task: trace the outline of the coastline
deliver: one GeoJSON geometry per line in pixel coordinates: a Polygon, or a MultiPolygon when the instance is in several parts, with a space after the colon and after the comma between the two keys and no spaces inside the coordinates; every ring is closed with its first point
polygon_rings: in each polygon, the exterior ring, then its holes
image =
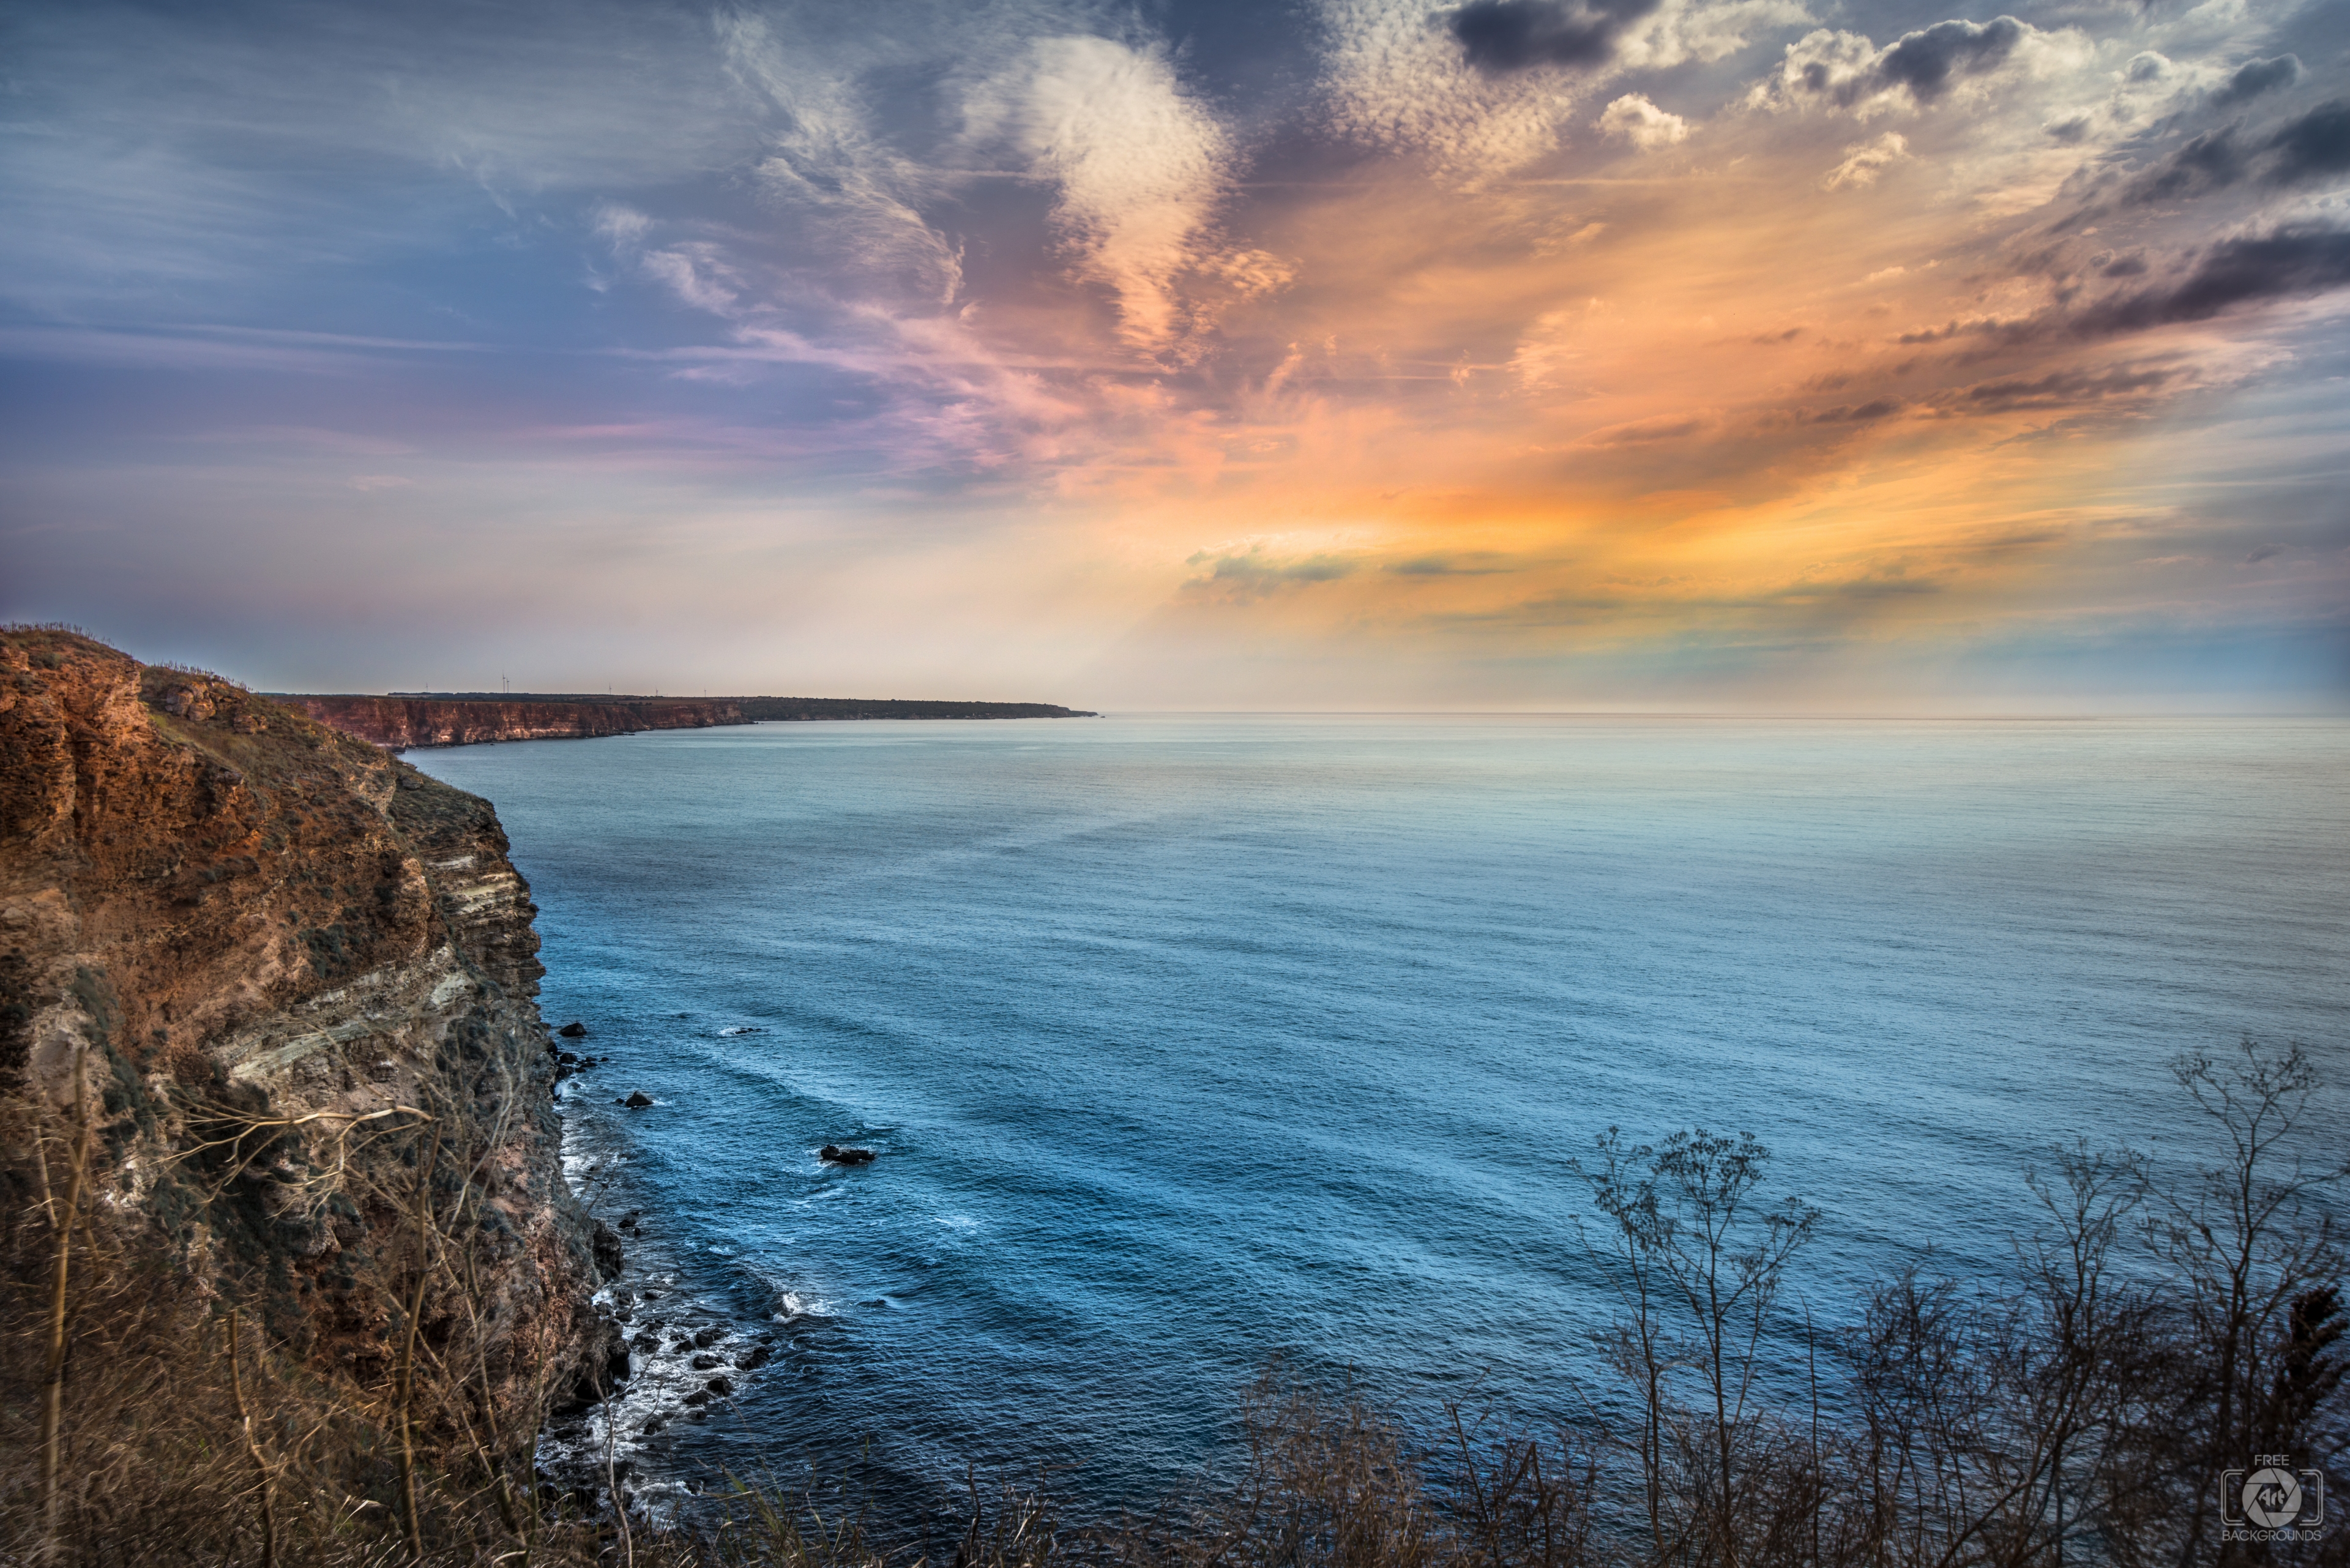
{"type": "Polygon", "coordinates": [[[661,730],[739,726],[763,722],[897,721],[991,721],[1100,717],[1098,713],[1045,703],[773,697],[673,698],[560,694],[396,693],[384,695],[270,693],[266,696],[328,727],[390,752],[531,740],[598,738],[661,730]]]}

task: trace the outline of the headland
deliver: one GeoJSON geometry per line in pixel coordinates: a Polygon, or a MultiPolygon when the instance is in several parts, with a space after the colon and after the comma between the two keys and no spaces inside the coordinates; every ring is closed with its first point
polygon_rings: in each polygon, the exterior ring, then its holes
{"type": "Polygon", "coordinates": [[[273,701],[300,711],[321,723],[389,751],[527,740],[612,736],[654,731],[781,722],[980,720],[1089,718],[1099,714],[1048,703],[756,696],[686,698],[601,694],[405,692],[386,694],[271,694],[273,701]]]}

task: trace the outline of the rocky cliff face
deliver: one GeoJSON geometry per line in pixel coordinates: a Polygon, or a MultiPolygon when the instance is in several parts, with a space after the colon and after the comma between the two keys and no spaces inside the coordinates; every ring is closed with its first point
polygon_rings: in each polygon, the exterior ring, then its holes
{"type": "Polygon", "coordinates": [[[285,695],[276,700],[336,730],[390,750],[510,741],[608,736],[654,730],[744,724],[751,722],[733,700],[631,700],[619,701],[285,695]]]}
{"type": "Polygon", "coordinates": [[[353,1386],[380,1385],[416,1256],[430,1258],[423,1333],[479,1354],[477,1407],[525,1433],[542,1395],[606,1370],[610,1335],[589,1304],[598,1282],[587,1218],[562,1179],[530,899],[492,807],[300,713],[213,678],[148,666],[88,639],[51,631],[0,632],[0,1087],[55,1127],[72,1117],[78,1064],[96,1130],[89,1180],[117,1228],[214,1300],[243,1303],[294,1355],[353,1386]]]}

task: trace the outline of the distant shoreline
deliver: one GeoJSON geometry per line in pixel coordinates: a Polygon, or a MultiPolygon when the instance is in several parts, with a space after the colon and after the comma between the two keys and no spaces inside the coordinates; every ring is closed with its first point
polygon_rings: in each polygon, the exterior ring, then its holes
{"type": "Polygon", "coordinates": [[[268,693],[273,698],[338,731],[390,751],[546,739],[583,739],[660,730],[732,726],[770,722],[914,721],[1097,718],[1099,713],[1045,703],[782,697],[681,698],[584,694],[394,693],[381,695],[268,693]]]}

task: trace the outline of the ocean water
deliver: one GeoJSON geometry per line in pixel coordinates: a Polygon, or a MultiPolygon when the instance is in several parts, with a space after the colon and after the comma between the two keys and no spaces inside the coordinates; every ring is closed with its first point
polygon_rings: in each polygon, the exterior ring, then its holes
{"type": "Polygon", "coordinates": [[[1590,1339],[1610,1305],[1579,1237],[1588,1207],[1571,1162],[1609,1125],[1643,1138],[1690,1125],[1755,1132],[1774,1152],[1769,1191],[1819,1206],[1820,1237],[1797,1261],[1782,1335],[1848,1319],[1870,1280],[1909,1263],[1991,1272],[2033,1216],[2022,1171],[2059,1141],[2125,1142],[2178,1171],[2207,1146],[2165,1064],[2180,1051],[2298,1037],[2332,1077],[2315,1137],[2338,1141],[2350,1075],[2350,725],[2330,721],[1844,722],[1532,717],[1170,717],[1023,722],[785,724],[411,753],[419,766],[495,802],[541,909],[547,1021],[583,1020],[603,1064],[563,1085],[576,1181],[608,1219],[638,1213],[619,1300],[641,1351],[610,1436],[646,1485],[712,1472],[848,1474],[900,1499],[945,1499],[970,1475],[1035,1478],[1100,1504],[1149,1501],[1224,1451],[1241,1388],[1275,1356],[1304,1376],[1346,1376],[1416,1420],[1454,1397],[1556,1420],[1607,1395],[1590,1339]],[[819,1162],[828,1141],[879,1150],[862,1169],[819,1162]],[[712,1370],[733,1388],[696,1409],[681,1403],[712,1370]]]}

